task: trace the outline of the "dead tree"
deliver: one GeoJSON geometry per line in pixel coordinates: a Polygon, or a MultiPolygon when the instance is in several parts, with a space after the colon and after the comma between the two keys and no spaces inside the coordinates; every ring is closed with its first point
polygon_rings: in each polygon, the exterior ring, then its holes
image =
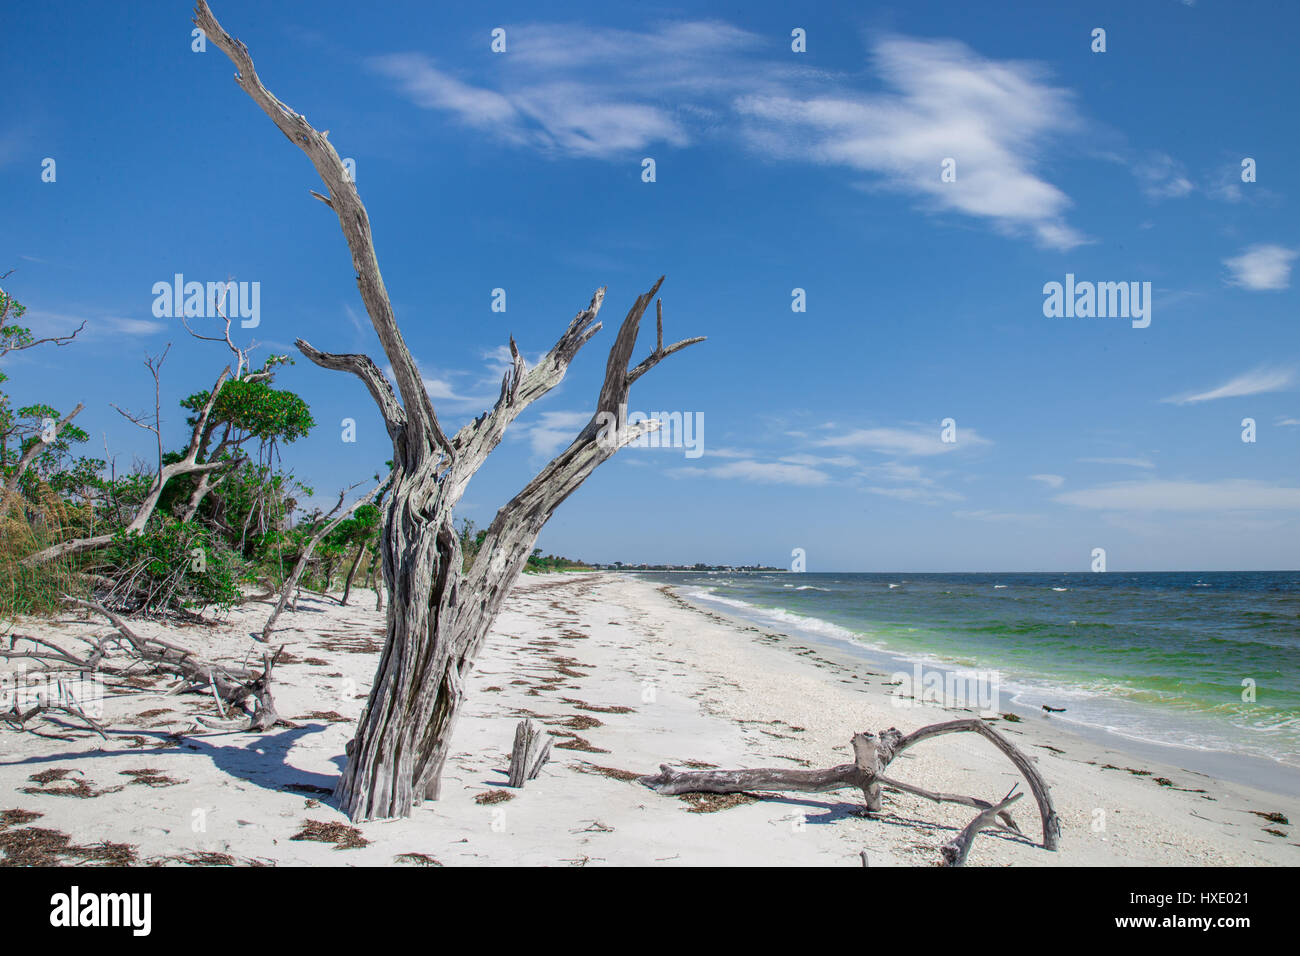
{"type": "Polygon", "coordinates": [[[974,732],[989,740],[1012,761],[1028,784],[1037,803],[1042,823],[1042,848],[1052,851],[1059,849],[1060,821],[1052,803],[1049,787],[1031,760],[1008,740],[979,719],[962,719],[925,726],[905,736],[893,727],[878,735],[858,732],[852,739],[855,762],[818,770],[773,769],[677,771],[664,763],[657,775],[639,777],[639,782],[663,795],[691,793],[734,793],[750,791],[825,792],[849,788],[861,789],[868,813],[882,810],[882,788],[907,793],[941,803],[953,803],[978,808],[981,812],[969,826],[943,849],[945,863],[961,866],[978,831],[991,826],[1021,834],[1007,808],[1022,795],[1009,795],[997,804],[977,797],[930,791],[883,775],[896,756],[923,740],[950,733],[974,732]]]}
{"type": "Polygon", "coordinates": [[[303,573],[315,549],[324,537],[359,508],[372,500],[383,491],[391,479],[391,475],[386,478],[371,492],[362,496],[347,509],[340,514],[334,515],[342,506],[346,491],[340,493],[338,504],[326,516],[327,520],[316,531],[304,547],[293,570],[281,589],[277,603],[263,628],[259,639],[264,642],[268,640],[275,624],[287,604],[303,573]]]}
{"type": "Polygon", "coordinates": [[[606,459],[658,425],[646,421],[613,430],[601,425],[613,416],[621,427],[630,386],[665,357],[702,339],[693,337],[664,348],[661,327],[654,351],[636,366],[630,363],[641,320],[663,279],[636,299],[613,340],[594,415],[574,440],[496,514],[474,563],[465,572],[452,515],[469,482],[518,415],[559,383],[577,352],[601,328],[596,319],[606,291],[600,288],[540,363],[529,370],[511,338],[512,363],[494,407],[449,438],[441,427],[415,361],[404,342],[378,267],[368,215],[355,185],[328,138],[264,88],[246,46],[224,31],[204,0],[198,0],[194,22],[237,67],[236,82],[311,161],[327,191],[313,194],[336,214],[350,251],[360,293],[397,384],[396,394],[373,360],[362,354],[325,354],[300,339],[295,343],[307,358],[324,368],[350,372],[360,378],[379,407],[393,445],[393,480],[382,528],[383,576],[389,599],[385,647],[335,795],[340,808],[355,821],[407,815],[423,799],[435,799],[469,670],[505,597],[550,515],[606,459]]]}
{"type": "Polygon", "coordinates": [[[52,434],[44,433],[25,450],[7,479],[3,491],[3,496],[0,500],[0,519],[6,515],[13,504],[19,500],[18,490],[23,476],[35,460],[49,445],[53,443],[67,426],[85,407],[80,401],[71,412],[53,426],[52,434]]]}
{"type": "MultiPolygon", "coordinates": [[[[156,508],[164,488],[171,479],[186,474],[204,474],[218,469],[237,466],[243,459],[198,462],[205,428],[223,384],[231,373],[228,365],[219,376],[195,423],[190,442],[183,457],[176,462],[160,466],[158,472],[131,522],[123,530],[128,534],[136,534],[143,531],[156,508]]],[[[33,567],[55,559],[104,547],[114,540],[114,534],[102,534],[65,541],[27,556],[21,562],[24,566],[33,567]]]]}

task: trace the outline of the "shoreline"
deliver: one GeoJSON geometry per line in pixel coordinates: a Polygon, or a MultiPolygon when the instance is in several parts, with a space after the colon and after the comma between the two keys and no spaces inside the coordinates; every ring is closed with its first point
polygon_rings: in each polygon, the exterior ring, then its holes
{"type": "MultiPolygon", "coordinates": [[[[612,865],[861,866],[861,851],[877,866],[935,866],[939,848],[971,820],[971,809],[889,791],[881,813],[866,818],[856,790],[710,798],[661,796],[635,781],[665,763],[677,766],[823,768],[849,760],[852,733],[895,726],[904,731],[966,713],[891,705],[887,677],[859,664],[849,672],[820,649],[687,605],[665,586],[617,574],[525,575],[516,583],[467,682],[467,699],[452,740],[441,801],[424,803],[407,819],[349,825],[329,797],[370,684],[382,641],[383,616],[373,611],[374,592],[359,591],[356,606],[305,593],[297,611],[286,612],[272,641],[290,654],[275,670],[278,709],[298,726],[260,734],[204,731],[194,718],[213,710],[210,696],[167,693],[169,679],[105,701],[106,742],[65,719],[45,722],[37,734],[0,731],[0,811],[18,811],[0,817],[0,854],[26,826],[55,834],[47,864],[82,864],[111,843],[116,862],[173,864],[608,866],[612,865]],[[551,761],[521,790],[506,787],[506,768],[516,723],[533,718],[554,737],[551,761]]],[[[1300,813],[1296,799],[1178,771],[1169,773],[1119,751],[1100,751],[1057,728],[999,721],[993,725],[1033,758],[1049,784],[1062,825],[1062,849],[1051,853],[1036,845],[1037,809],[1023,800],[1014,814],[1026,836],[990,831],[977,837],[967,866],[1172,865],[1295,865],[1300,859],[1292,827],[1263,817],[1300,813]]],[[[900,756],[891,771],[899,780],[936,791],[999,799],[1020,775],[988,742],[963,734],[933,739],[900,756]]],[[[240,659],[266,608],[241,606],[214,628],[182,628],[141,621],[138,630],[172,637],[210,658],[240,659]]],[[[101,624],[24,620],[16,630],[55,639],[102,629],[101,624]]]]}
{"type": "MultiPolygon", "coordinates": [[[[1073,735],[1088,746],[1120,754],[1175,770],[1252,787],[1294,799],[1300,797],[1300,766],[1252,755],[1178,745],[1125,734],[1118,730],[1064,717],[1054,717],[1029,704],[1009,700],[998,703],[998,711],[1015,713],[1021,720],[1056,733],[1073,735]]],[[[964,669],[953,664],[910,657],[906,651],[873,647],[821,635],[812,630],[799,630],[790,624],[761,620],[764,608],[751,605],[754,617],[728,603],[680,594],[681,584],[671,586],[678,599],[704,613],[716,614],[739,627],[755,626],[779,633],[790,641],[813,645],[843,668],[870,666],[889,671],[916,666],[940,674],[964,669]]],[[[785,612],[794,616],[807,616],[793,612],[785,612]]]]}

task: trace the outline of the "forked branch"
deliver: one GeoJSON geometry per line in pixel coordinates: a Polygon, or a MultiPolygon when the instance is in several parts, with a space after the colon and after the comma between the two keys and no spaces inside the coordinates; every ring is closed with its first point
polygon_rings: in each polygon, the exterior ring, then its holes
{"type": "Polygon", "coordinates": [[[639,782],[661,794],[672,795],[695,792],[724,793],[763,791],[825,792],[853,787],[862,790],[868,812],[881,810],[881,787],[911,793],[936,802],[947,802],[979,808],[982,812],[941,851],[947,865],[963,865],[976,834],[992,825],[1016,834],[1021,834],[1008,809],[1021,795],[1009,795],[996,803],[970,796],[928,791],[884,776],[884,771],[896,756],[924,739],[949,733],[974,731],[992,742],[1016,765],[1035,797],[1042,823],[1043,848],[1052,851],[1059,849],[1060,821],[1052,803],[1049,787],[1031,760],[1000,734],[979,719],[963,719],[926,726],[905,737],[893,727],[877,735],[869,733],[856,734],[852,740],[855,762],[818,770],[795,770],[782,768],[738,770],[677,771],[665,763],[658,774],[639,778],[639,782]]]}
{"type": "Polygon", "coordinates": [[[393,371],[409,425],[426,443],[430,452],[439,449],[451,454],[451,446],[442,431],[417,366],[401,334],[378,265],[368,216],[355,185],[329,139],[266,89],[258,75],[247,47],[222,29],[205,0],[198,0],[193,21],[237,68],[236,83],[257,103],[289,140],[305,152],[327,188],[326,205],[336,213],[350,251],[362,300],[393,371]]]}

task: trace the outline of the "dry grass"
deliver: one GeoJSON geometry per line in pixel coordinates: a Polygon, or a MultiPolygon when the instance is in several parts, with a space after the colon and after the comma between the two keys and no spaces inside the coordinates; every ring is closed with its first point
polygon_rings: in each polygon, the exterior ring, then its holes
{"type": "Polygon", "coordinates": [[[610,751],[606,749],[597,747],[583,737],[573,733],[566,733],[558,736],[563,736],[567,738],[564,743],[558,743],[554,744],[555,749],[562,749],[586,752],[591,753],[609,753],[610,751]]]}
{"type": "Polygon", "coordinates": [[[636,782],[643,774],[636,772],[582,762],[571,767],[579,772],[600,775],[613,779],[625,782],[636,782]]]}
{"type": "Polygon", "coordinates": [[[581,700],[566,698],[561,698],[565,703],[569,704],[577,709],[591,712],[613,714],[624,714],[634,712],[634,708],[618,705],[606,707],[590,704],[581,700]]]}
{"type": "Polygon", "coordinates": [[[575,715],[557,723],[558,726],[562,726],[577,730],[585,730],[600,727],[604,725],[602,721],[594,717],[583,715],[575,715]]]}
{"type": "Polygon", "coordinates": [[[157,788],[172,786],[187,782],[170,777],[156,769],[147,768],[121,771],[120,775],[134,778],[131,783],[157,788]]]}
{"type": "Polygon", "coordinates": [[[679,799],[690,805],[688,812],[697,813],[710,813],[758,802],[761,798],[752,794],[743,792],[722,794],[710,793],[689,793],[679,795],[679,799]]]}
{"type": "Polygon", "coordinates": [[[107,842],[85,846],[73,845],[68,834],[40,827],[22,827],[0,831],[0,866],[36,866],[43,867],[64,865],[69,862],[115,866],[133,866],[138,860],[135,848],[131,845],[107,842]]]}
{"type": "Polygon", "coordinates": [[[82,799],[92,798],[122,790],[124,786],[111,787],[97,791],[83,775],[74,780],[67,780],[68,775],[75,772],[81,775],[81,771],[68,768],[52,768],[29,776],[29,780],[41,786],[22,788],[21,792],[31,795],[56,796],[64,796],[82,799]]]}
{"type": "Polygon", "coordinates": [[[357,828],[342,823],[307,820],[302,823],[300,831],[289,839],[295,841],[307,841],[327,843],[334,843],[336,850],[360,848],[369,845],[371,841],[365,839],[357,828]]]}

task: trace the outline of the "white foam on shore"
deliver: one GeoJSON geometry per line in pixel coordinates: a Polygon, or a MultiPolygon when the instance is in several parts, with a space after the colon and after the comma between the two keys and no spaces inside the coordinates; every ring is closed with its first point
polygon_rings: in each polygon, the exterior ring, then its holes
{"type": "MultiPolygon", "coordinates": [[[[1000,675],[1000,696],[1008,709],[1042,715],[1042,705],[1066,706],[1065,712],[1050,715],[1080,731],[1107,732],[1132,742],[1220,756],[1239,754],[1287,767],[1296,767],[1295,756],[1259,746],[1245,735],[1261,734],[1261,728],[1228,720],[1229,726],[1244,732],[1239,738],[1213,726],[1213,718],[1201,712],[1192,714],[1182,710],[1158,711],[1151,706],[1127,699],[1135,690],[1121,682],[1099,678],[1085,685],[1034,675],[1009,676],[1003,668],[994,668],[1000,675]]],[[[909,667],[914,663],[944,671],[960,668],[989,667],[973,659],[957,659],[922,650],[892,647],[868,635],[812,616],[775,608],[763,607],[738,599],[718,595],[711,589],[683,589],[683,596],[706,605],[712,603],[736,610],[737,616],[819,640],[831,639],[861,653],[867,650],[879,656],[871,662],[881,667],[909,667]]]]}

